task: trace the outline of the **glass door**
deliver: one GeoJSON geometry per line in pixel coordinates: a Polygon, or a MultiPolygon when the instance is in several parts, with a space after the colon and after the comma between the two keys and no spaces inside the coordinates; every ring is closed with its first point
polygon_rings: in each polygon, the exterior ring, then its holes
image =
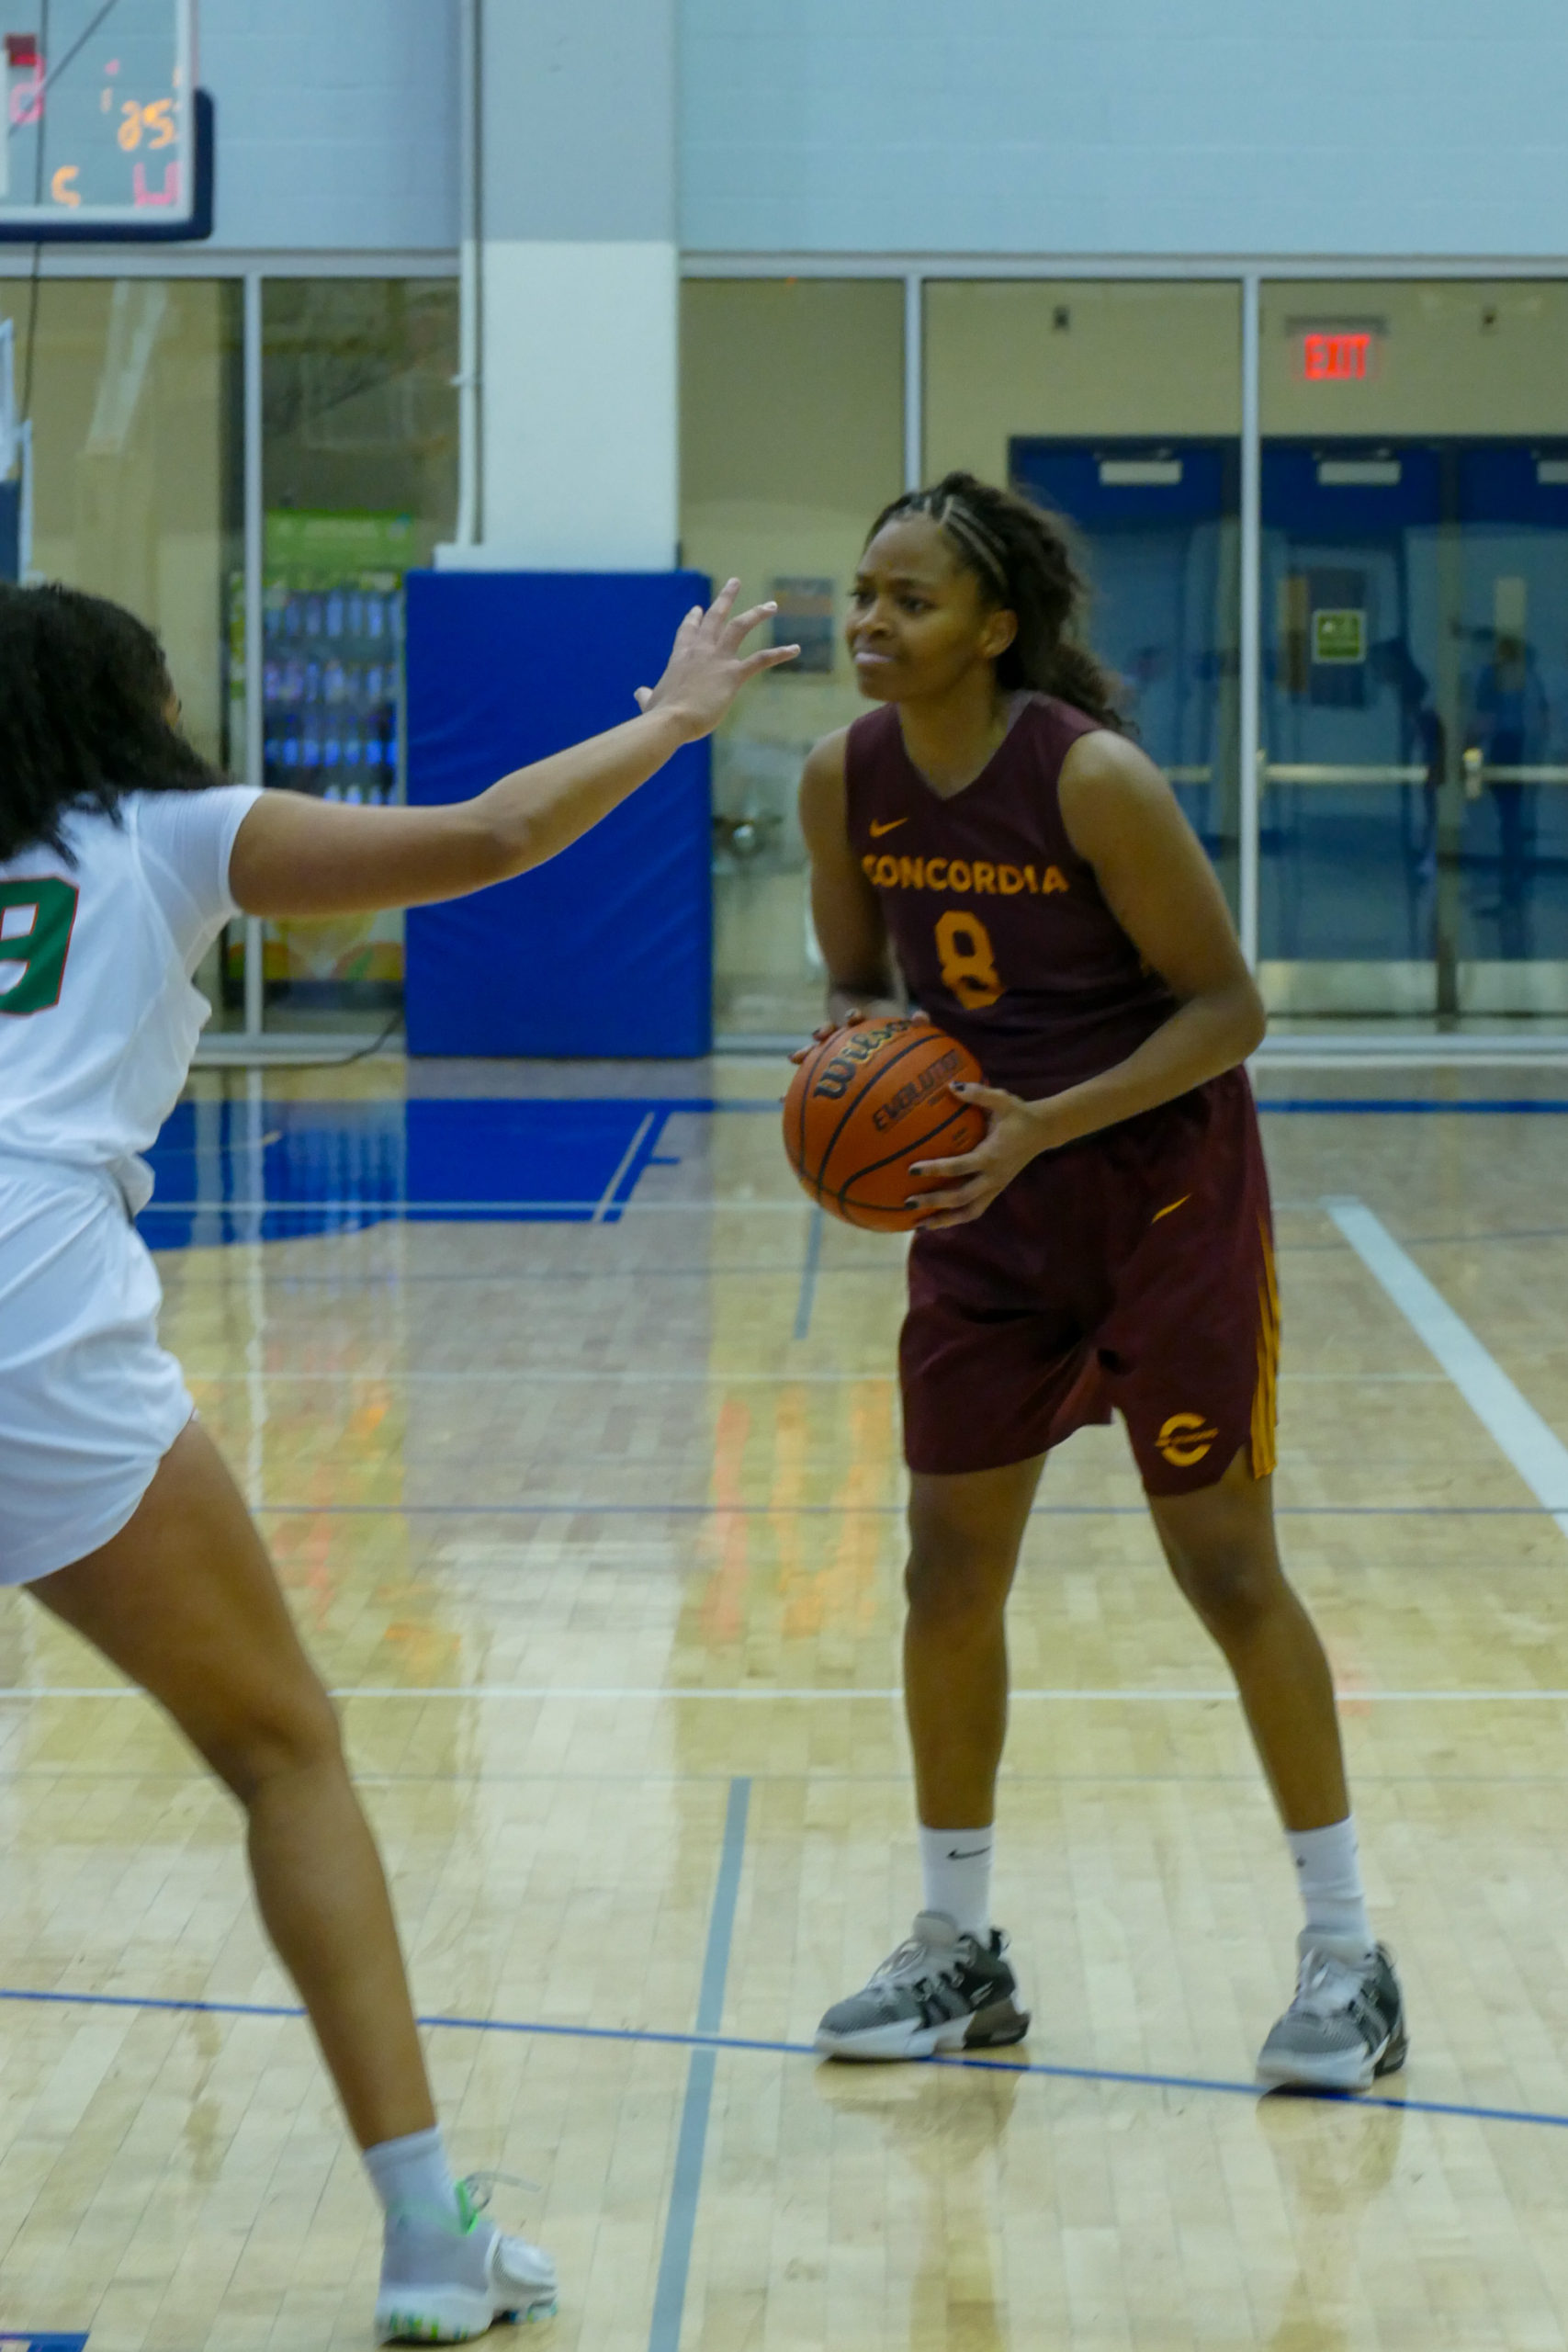
{"type": "Polygon", "coordinates": [[[1128,716],[1143,746],[1168,775],[1235,904],[1238,847],[1236,530],[1239,451],[1235,441],[1074,441],[1019,436],[1009,445],[1012,486],[1072,522],[1083,544],[1093,591],[1092,634],[1096,650],[1122,681],[1128,716]]]}
{"type": "Polygon", "coordinates": [[[1463,447],[1458,458],[1461,550],[1458,612],[1453,624],[1459,649],[1462,734],[1462,895],[1460,914],[1459,1008],[1480,1015],[1568,1014],[1568,442],[1519,442],[1463,447]]]}
{"type": "Polygon", "coordinates": [[[1435,1013],[1440,1004],[1439,968],[1453,967],[1450,852],[1456,845],[1450,752],[1456,731],[1457,645],[1442,616],[1458,583],[1444,509],[1451,505],[1453,458],[1435,445],[1270,442],[1262,450],[1263,743],[1260,757],[1259,939],[1263,982],[1272,1011],[1304,1013],[1435,1013]]]}

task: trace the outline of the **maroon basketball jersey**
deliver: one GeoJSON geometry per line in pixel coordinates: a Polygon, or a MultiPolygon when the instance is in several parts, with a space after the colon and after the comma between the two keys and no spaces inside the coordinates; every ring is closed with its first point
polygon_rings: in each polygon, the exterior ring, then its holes
{"type": "Polygon", "coordinates": [[[845,763],[850,843],[880,898],[893,947],[916,1004],[970,1048],[991,1081],[1031,1097],[1055,1091],[1119,1064],[1176,1010],[1176,1001],[1161,978],[1148,971],[1100,895],[1092,869],[1073,849],[1061,816],[1057,783],[1066,752],[1097,723],[1061,700],[1036,694],[1025,701],[987,766],[964,790],[943,799],[926,784],[906,753],[897,707],[889,704],[855,720],[848,731],[845,763]]]}

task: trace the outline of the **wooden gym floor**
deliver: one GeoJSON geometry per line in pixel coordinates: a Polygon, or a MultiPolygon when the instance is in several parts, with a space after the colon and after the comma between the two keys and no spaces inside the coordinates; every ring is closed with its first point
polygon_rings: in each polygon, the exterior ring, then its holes
{"type": "MultiPolygon", "coordinates": [[[[1011,1929],[1037,2025],[1011,2064],[826,2070],[808,2054],[815,2020],[906,1931],[919,1888],[896,1676],[901,1486],[891,1359],[900,1305],[900,1248],[813,1219],[781,1163],[763,1063],[674,1071],[415,1067],[197,1081],[200,1101],[265,1148],[276,1105],[423,1099],[620,1096],[660,1104],[639,1150],[574,1221],[380,1221],[193,1245],[164,1255],[167,1336],[254,1504],[344,1720],[393,1875],[455,2158],[527,2177],[497,2202],[557,2252],[564,2297],[540,2352],[1085,2352],[1264,2346],[1283,2352],[1568,2347],[1568,1245],[1561,1077],[1274,1079],[1269,1119],[1286,1318],[1280,1496],[1289,1557],[1337,1661],[1375,1917],[1400,1956],[1415,2033],[1410,2069],[1372,2102],[1259,2101],[1250,2062],[1292,1981],[1294,1889],[1224,1674],[1165,1582],[1119,1432],[1087,1432],[1048,1476],[1011,1617],[1016,1697],[1002,1804],[997,1916],[1011,1929]],[[1540,1112],[1299,1108],[1318,1097],[1540,1097],[1540,1112]]],[[[231,1811],[152,1712],[18,1595],[0,1607],[0,2331],[86,2336],[92,2352],[314,2352],[367,2343],[378,2230],[369,2192],[249,1905],[231,1811]]]]}

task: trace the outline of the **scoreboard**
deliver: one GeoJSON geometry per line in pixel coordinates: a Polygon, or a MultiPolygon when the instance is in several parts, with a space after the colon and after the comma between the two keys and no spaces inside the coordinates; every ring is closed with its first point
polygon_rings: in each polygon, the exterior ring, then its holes
{"type": "Polygon", "coordinates": [[[211,102],[195,87],[195,0],[0,0],[0,242],[196,239],[210,234],[212,176],[211,102]]]}

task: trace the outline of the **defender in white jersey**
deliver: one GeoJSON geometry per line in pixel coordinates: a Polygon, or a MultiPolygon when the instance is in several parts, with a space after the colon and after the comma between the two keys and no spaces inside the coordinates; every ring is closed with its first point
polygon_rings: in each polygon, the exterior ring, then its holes
{"type": "Polygon", "coordinates": [[[333,1707],[299,1644],[267,1555],[157,1332],[158,1277],[130,1220],[152,1192],[144,1152],[180,1093],[208,1008],[190,977],[227,918],[346,913],[451,898],[530,868],[565,847],[720,718],[744,681],[797,649],[739,650],[770,605],[732,617],[733,580],[709,612],[688,615],[659,686],[637,691],[639,718],[503,779],[473,801],[443,809],[362,809],[220,784],[183,740],[161,649],[141,624],[114,605],[65,589],[0,589],[0,1583],[22,1584],[160,1702],[243,1804],[259,1910],[299,1991],[386,2213],[378,2328],[382,2341],[460,2342],[506,2314],[543,2317],[555,2308],[555,2267],[539,2248],[496,2230],[450,2173],[433,2106],[381,1863],[346,1771],[333,1707]]]}

